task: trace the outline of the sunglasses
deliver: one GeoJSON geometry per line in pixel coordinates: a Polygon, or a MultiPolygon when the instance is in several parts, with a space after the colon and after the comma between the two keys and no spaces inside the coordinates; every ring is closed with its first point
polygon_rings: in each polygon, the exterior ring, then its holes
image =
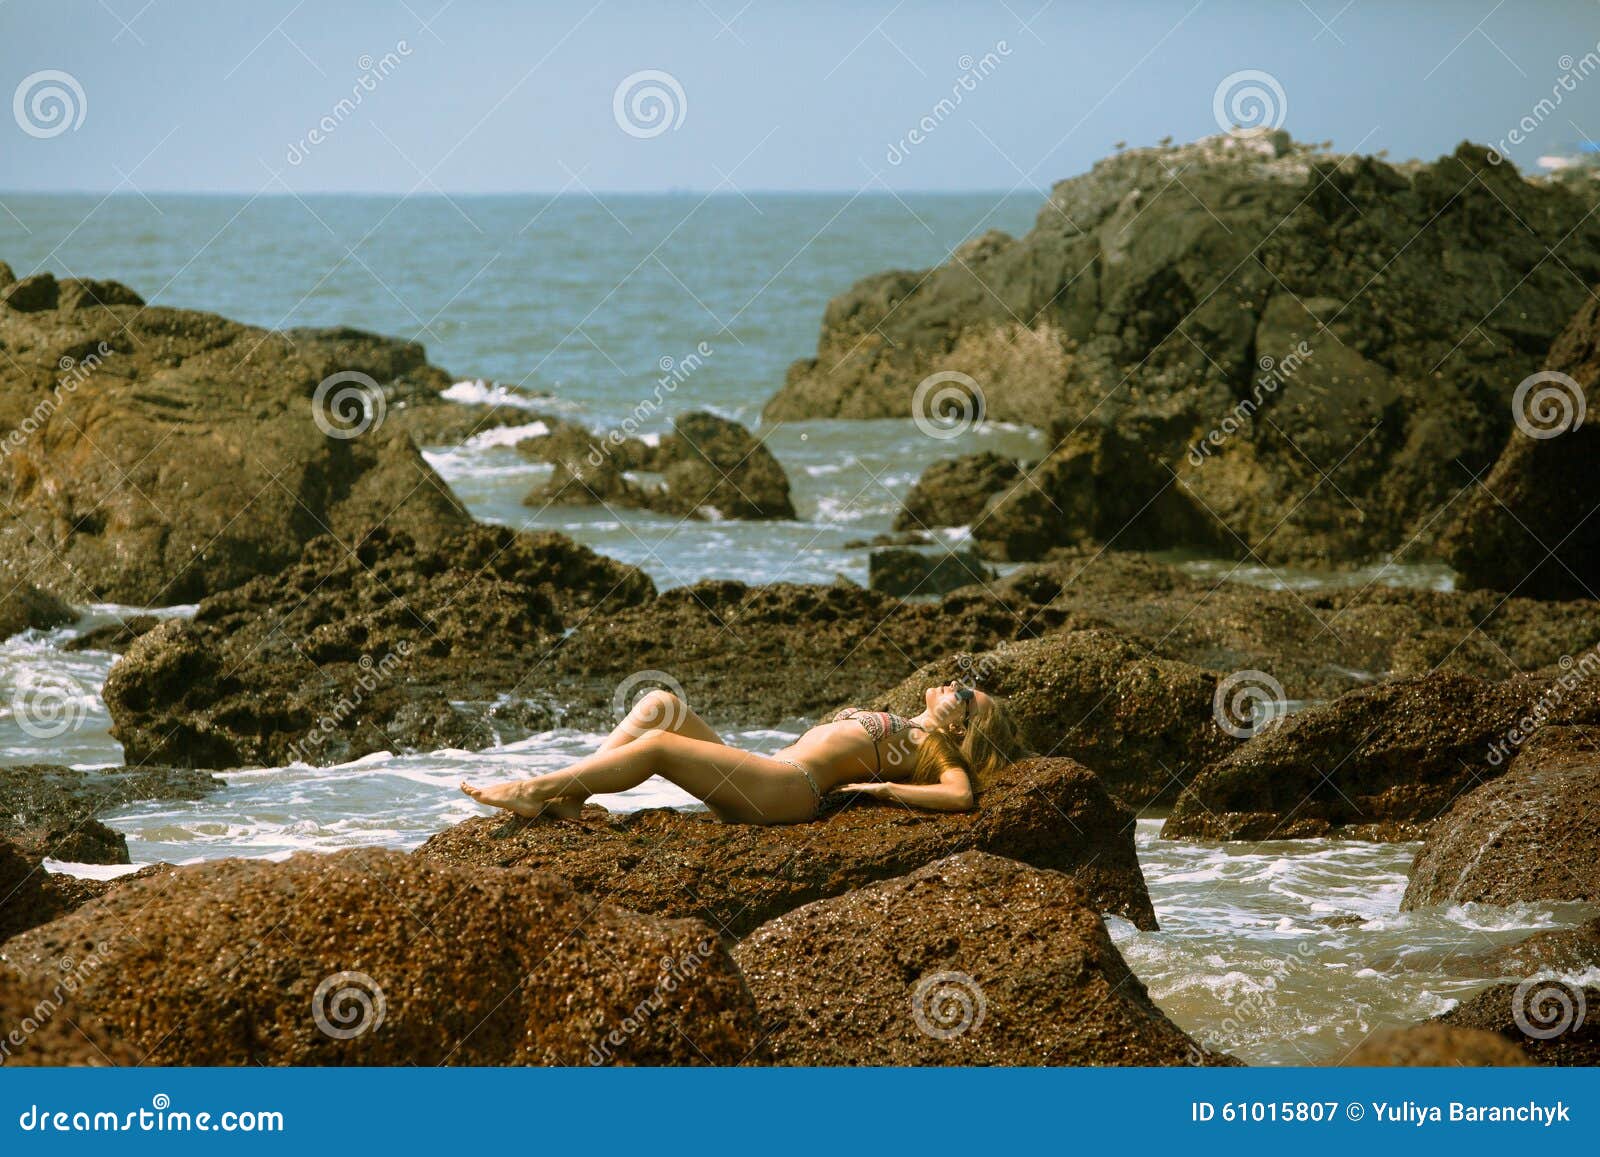
{"type": "Polygon", "coordinates": [[[962,686],[956,690],[955,695],[956,701],[964,705],[963,720],[963,727],[970,726],[971,707],[976,695],[976,689],[970,686],[962,686]]]}

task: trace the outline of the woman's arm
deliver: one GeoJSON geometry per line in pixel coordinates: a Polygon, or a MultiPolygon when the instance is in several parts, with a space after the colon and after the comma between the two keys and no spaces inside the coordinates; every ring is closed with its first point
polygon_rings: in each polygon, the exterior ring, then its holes
{"type": "Polygon", "coordinates": [[[953,812],[964,812],[973,809],[974,798],[969,777],[960,769],[952,768],[944,772],[937,784],[863,783],[844,785],[837,790],[854,792],[929,810],[953,812]]]}

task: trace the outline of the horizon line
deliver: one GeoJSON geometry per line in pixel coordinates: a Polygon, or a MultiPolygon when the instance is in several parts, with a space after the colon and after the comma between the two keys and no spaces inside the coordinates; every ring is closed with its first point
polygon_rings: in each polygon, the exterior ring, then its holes
{"type": "Polygon", "coordinates": [[[59,189],[0,189],[0,197],[51,196],[123,196],[137,198],[147,196],[244,196],[258,199],[321,196],[389,197],[401,199],[450,199],[454,198],[543,196],[594,199],[599,196],[677,196],[736,197],[758,195],[817,196],[955,196],[978,195],[1009,196],[1049,196],[1048,190],[987,188],[955,189],[925,188],[905,189],[793,188],[701,189],[690,187],[666,189],[602,189],[585,191],[566,189],[532,189],[412,192],[406,193],[382,190],[283,190],[273,191],[238,189],[122,189],[118,186],[110,190],[87,188],[59,189]]]}

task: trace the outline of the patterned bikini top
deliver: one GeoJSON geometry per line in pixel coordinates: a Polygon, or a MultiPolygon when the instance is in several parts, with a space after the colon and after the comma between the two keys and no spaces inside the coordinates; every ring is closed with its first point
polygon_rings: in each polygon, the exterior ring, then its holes
{"type": "Polygon", "coordinates": [[[877,745],[884,738],[896,735],[921,726],[909,719],[890,712],[868,710],[854,706],[841,709],[834,717],[834,722],[852,720],[861,725],[873,742],[878,774],[882,772],[882,755],[877,745]]]}

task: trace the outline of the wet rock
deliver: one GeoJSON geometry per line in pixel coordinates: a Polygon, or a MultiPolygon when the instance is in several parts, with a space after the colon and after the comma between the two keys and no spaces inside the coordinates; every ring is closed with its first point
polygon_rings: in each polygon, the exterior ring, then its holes
{"type": "Polygon", "coordinates": [[[1491,986],[1435,1019],[1439,1023],[1456,1028],[1480,1030],[1498,1034],[1518,1048],[1536,1065],[1600,1065],[1600,1020],[1591,1011],[1600,1007],[1600,988],[1578,986],[1557,979],[1549,978],[1491,986]]]}
{"type": "Polygon", "coordinates": [[[995,575],[974,552],[944,550],[932,553],[903,548],[874,550],[869,559],[869,585],[871,589],[898,596],[937,596],[962,587],[989,581],[995,575]]]}
{"type": "Polygon", "coordinates": [[[1463,586],[1494,589],[1533,598],[1593,600],[1600,589],[1600,523],[1589,517],[1599,499],[1591,480],[1595,461],[1600,457],[1600,425],[1582,423],[1585,399],[1595,399],[1600,382],[1600,311],[1592,298],[1585,301],[1536,369],[1565,377],[1536,382],[1521,402],[1512,397],[1507,407],[1519,411],[1528,429],[1514,428],[1491,472],[1464,495],[1440,544],[1443,555],[1460,574],[1463,586]]]}
{"type": "Polygon", "coordinates": [[[1442,673],[1357,689],[1277,721],[1196,777],[1182,793],[1162,833],[1168,838],[1261,840],[1303,838],[1342,834],[1364,838],[1413,839],[1477,781],[1499,773],[1492,760],[1493,745],[1518,723],[1534,698],[1534,686],[1524,679],[1493,683],[1463,675],[1442,673]]]}
{"type": "Polygon", "coordinates": [[[6,836],[0,834],[0,944],[19,933],[54,919],[68,909],[67,905],[51,884],[53,878],[39,864],[40,856],[28,851],[6,836]]]}
{"type": "Polygon", "coordinates": [[[1522,978],[1551,973],[1573,975],[1600,967],[1600,917],[1578,928],[1539,932],[1525,939],[1488,952],[1452,960],[1452,969],[1467,975],[1489,977],[1522,978]]]}
{"type": "Polygon", "coordinates": [[[1401,908],[1407,910],[1443,903],[1479,902],[1504,905],[1527,901],[1600,901],[1600,726],[1544,726],[1527,741],[1501,777],[1465,792],[1433,830],[1415,859],[1401,908]]]}
{"type": "Polygon", "coordinates": [[[5,956],[28,986],[54,975],[61,955],[102,954],[107,961],[73,994],[74,1017],[144,1052],[149,1064],[737,1064],[757,1052],[761,1034],[746,984],[710,929],[697,921],[644,917],[575,893],[561,880],[526,872],[459,868],[388,851],[362,850],[327,856],[300,854],[283,863],[229,860],[182,868],[163,878],[138,881],[6,944],[5,956]]]}
{"type": "Polygon", "coordinates": [[[591,806],[580,821],[561,822],[500,816],[474,818],[431,837],[415,854],[427,860],[548,870],[589,892],[635,910],[670,916],[697,916],[734,938],[795,907],[901,874],[956,852],[978,849],[1073,876],[1096,911],[1115,912],[1142,928],[1154,929],[1155,917],[1133,845],[1133,816],[1108,794],[1094,774],[1070,759],[1028,759],[1006,768],[981,787],[978,808],[972,813],[938,814],[837,796],[820,822],[776,827],[720,824],[707,813],[655,809],[615,816],[591,806]]]}
{"type": "Polygon", "coordinates": [[[93,1027],[86,1029],[76,1021],[72,1000],[81,967],[75,959],[66,971],[41,983],[26,983],[0,967],[0,1023],[7,1031],[0,1035],[0,1067],[63,1066],[83,1066],[96,1067],[137,1065],[142,1058],[136,1050],[93,1027]]]}
{"type": "Polygon", "coordinates": [[[191,622],[172,620],[140,637],[110,672],[103,694],[129,761],[217,768],[302,761],[321,766],[384,750],[487,746],[500,738],[554,725],[553,707],[543,698],[549,655],[566,626],[651,599],[654,586],[642,572],[594,553],[558,533],[517,533],[505,528],[476,527],[433,548],[400,534],[380,530],[351,551],[331,536],[311,542],[294,565],[202,601],[191,622]]]}
{"type": "Polygon", "coordinates": [[[0,554],[14,578],[30,574],[40,587],[74,602],[107,601],[153,606],[189,602],[290,564],[310,537],[331,532],[350,542],[381,523],[433,544],[470,524],[470,517],[399,427],[384,422],[391,394],[434,389],[449,379],[427,363],[421,346],[351,330],[271,332],[195,311],[148,307],[113,282],[56,283],[43,273],[8,287],[8,308],[0,308],[0,339],[9,354],[0,364],[0,430],[9,431],[0,470],[8,505],[0,514],[0,554]],[[339,374],[363,374],[374,386],[329,379],[339,374]]]}
{"type": "Polygon", "coordinates": [[[796,1065],[1133,1065],[1228,1064],[1232,1058],[1205,1052],[1158,1009],[1115,948],[1095,907],[1069,877],[976,850],[936,861],[910,873],[797,909],[758,928],[733,951],[754,992],[777,1063],[796,1065]]]}
{"type": "Polygon", "coordinates": [[[950,653],[923,668],[871,705],[906,714],[920,710],[925,687],[951,681],[975,681],[983,690],[1004,700],[1031,748],[1046,754],[1069,756],[1093,769],[1113,792],[1136,807],[1170,801],[1177,790],[1205,765],[1227,753],[1240,742],[1217,727],[1212,707],[1219,676],[1187,664],[1151,656],[1147,649],[1105,630],[1064,631],[974,654],[950,653]]]}
{"type": "Polygon", "coordinates": [[[894,523],[894,530],[904,530],[969,526],[977,519],[993,495],[1019,483],[1023,471],[1017,462],[993,452],[982,452],[935,462],[926,469],[908,493],[894,523]]]}
{"type": "Polygon", "coordinates": [[[11,589],[0,596],[0,641],[28,629],[46,630],[73,623],[79,615],[67,604],[27,583],[12,586],[8,583],[11,589]]]}
{"type": "Polygon", "coordinates": [[[842,549],[868,549],[884,547],[934,546],[935,540],[932,535],[917,530],[875,534],[872,538],[848,540],[843,544],[842,549]]]}
{"type": "Polygon", "coordinates": [[[1122,549],[1160,549],[1178,543],[1215,550],[1232,546],[1218,522],[1176,482],[1173,473],[1151,456],[1138,442],[1105,427],[1087,427],[1068,434],[1022,480],[994,494],[972,526],[972,536],[987,557],[1013,560],[1040,559],[1056,546],[1114,544],[1122,549]]]}
{"type": "Polygon", "coordinates": [[[122,864],[130,862],[125,837],[94,818],[110,810],[141,800],[195,800],[225,786],[211,775],[187,769],[155,767],[117,767],[83,770],[56,765],[24,765],[0,768],[0,835],[11,837],[28,855],[77,863],[122,864]]]}
{"type": "Polygon", "coordinates": [[[923,662],[961,651],[988,649],[1003,640],[1041,635],[1061,618],[1047,607],[1031,618],[1022,618],[988,600],[963,598],[959,604],[910,603],[845,583],[824,586],[781,583],[753,586],[726,580],[708,580],[666,591],[659,598],[611,615],[587,617],[554,653],[549,664],[553,694],[571,706],[567,719],[575,726],[608,727],[618,722],[614,702],[619,689],[678,684],[693,709],[717,726],[771,727],[815,717],[847,700],[870,700],[907,677],[923,662]]]}
{"type": "Polygon", "coordinates": [[[653,448],[637,438],[609,439],[567,422],[546,436],[518,444],[523,453],[555,464],[553,477],[524,498],[527,505],[599,503],[654,510],[679,516],[749,520],[786,519],[795,517],[787,476],[765,445],[739,424],[704,411],[684,414],[674,419],[674,431],[653,448]],[[660,485],[645,485],[626,476],[640,470],[663,474],[660,485]]]}
{"type": "MultiPolygon", "coordinates": [[[[765,418],[908,417],[920,382],[937,371],[964,372],[980,383],[989,417],[1066,432],[1094,425],[1116,431],[1180,477],[1176,486],[1210,522],[1179,520],[1160,528],[1201,534],[1160,545],[1250,548],[1266,562],[1365,559],[1399,548],[1426,551],[1441,525],[1428,520],[1493,460],[1511,429],[1507,389],[1531,372],[1600,272],[1600,228],[1589,195],[1525,179],[1482,147],[1465,144],[1434,163],[1393,165],[1373,157],[1336,157],[1281,139],[1220,136],[1173,148],[1129,149],[1056,186],[1027,236],[986,245],[931,270],[885,272],[864,279],[828,303],[815,358],[795,363],[765,418]]],[[[1048,544],[1056,532],[1087,533],[1093,519],[1063,525],[1023,508],[1006,538],[1008,552],[1048,544]]],[[[1142,493],[1171,478],[1164,469],[1134,477],[1142,493]]]]}
{"type": "Polygon", "coordinates": [[[1345,1067],[1509,1067],[1527,1066],[1533,1064],[1519,1047],[1496,1033],[1478,1029],[1453,1027],[1436,1023],[1426,1023],[1405,1028],[1381,1030],[1369,1036],[1340,1062],[1345,1067]]]}

